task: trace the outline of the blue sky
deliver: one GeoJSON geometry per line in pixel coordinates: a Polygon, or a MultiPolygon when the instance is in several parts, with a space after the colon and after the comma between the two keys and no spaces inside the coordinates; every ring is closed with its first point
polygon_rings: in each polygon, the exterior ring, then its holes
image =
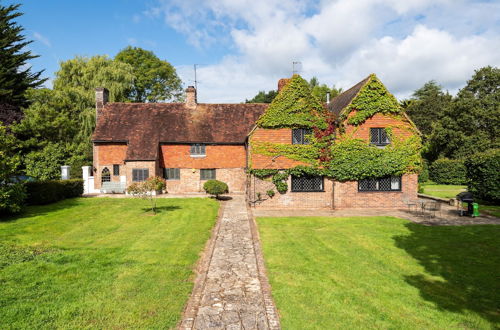
{"type": "Polygon", "coordinates": [[[128,45],[138,46],[152,51],[159,57],[173,63],[186,86],[192,84],[194,63],[201,64],[198,73],[199,100],[203,102],[240,102],[255,95],[259,90],[275,89],[277,80],[291,75],[293,61],[301,62],[301,74],[308,79],[315,75],[324,83],[346,89],[372,72],[376,73],[394,94],[401,98],[406,97],[429,80],[435,80],[454,94],[477,69],[486,65],[500,66],[500,1],[450,0],[327,0],[319,1],[279,0],[116,0],[100,1],[24,0],[21,9],[24,14],[18,21],[24,27],[27,38],[35,41],[28,47],[41,57],[31,62],[35,70],[45,69],[45,75],[51,79],[60,62],[78,55],[90,56],[104,54],[112,56],[128,45]]]}

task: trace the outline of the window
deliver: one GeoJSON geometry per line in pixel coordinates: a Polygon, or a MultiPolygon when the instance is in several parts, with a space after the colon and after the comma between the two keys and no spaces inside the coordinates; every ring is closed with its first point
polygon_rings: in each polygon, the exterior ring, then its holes
{"type": "Polygon", "coordinates": [[[371,143],[377,146],[384,146],[390,144],[390,141],[386,131],[385,128],[370,128],[370,143],[371,143]]]}
{"type": "Polygon", "coordinates": [[[323,191],[323,177],[319,176],[302,176],[300,177],[292,176],[291,183],[291,192],[306,192],[323,191]]]}
{"type": "Polygon", "coordinates": [[[163,174],[164,172],[164,178],[167,180],[180,180],[180,169],[178,168],[164,168],[163,174]]]}
{"type": "Polygon", "coordinates": [[[102,170],[101,175],[101,183],[105,182],[109,182],[111,181],[111,177],[109,169],[106,167],[102,170]]]}
{"type": "Polygon", "coordinates": [[[358,181],[358,191],[401,191],[401,176],[393,176],[389,177],[374,179],[366,179],[358,181]]]}
{"type": "Polygon", "coordinates": [[[216,170],[214,169],[201,169],[200,172],[200,179],[202,180],[206,180],[215,179],[216,177],[216,170]]]}
{"type": "Polygon", "coordinates": [[[310,144],[309,137],[312,133],[313,132],[309,129],[293,129],[292,132],[292,144],[310,144]]]}
{"type": "Polygon", "coordinates": [[[145,181],[149,176],[149,170],[147,169],[132,169],[132,181],[137,182],[141,181],[145,181]]]}
{"type": "Polygon", "coordinates": [[[116,176],[120,175],[120,172],[119,165],[115,165],[117,164],[113,165],[113,175],[116,176]]]}
{"type": "Polygon", "coordinates": [[[205,144],[193,144],[191,145],[190,154],[193,156],[204,156],[206,155],[205,150],[205,144]]]}

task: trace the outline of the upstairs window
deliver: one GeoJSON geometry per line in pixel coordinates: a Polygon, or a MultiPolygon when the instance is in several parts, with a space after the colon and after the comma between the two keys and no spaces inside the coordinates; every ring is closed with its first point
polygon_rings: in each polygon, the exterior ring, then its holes
{"type": "Polygon", "coordinates": [[[366,179],[358,181],[358,191],[401,191],[401,176],[392,176],[390,177],[381,178],[373,179],[366,179]]]}
{"type": "Polygon", "coordinates": [[[192,144],[190,150],[191,157],[192,156],[204,156],[206,155],[205,150],[205,144],[192,144]]]}
{"type": "Polygon", "coordinates": [[[291,192],[317,192],[324,191],[323,184],[323,177],[319,176],[302,176],[300,177],[292,176],[291,181],[291,192]]]}
{"type": "Polygon", "coordinates": [[[164,178],[167,180],[180,180],[180,169],[178,168],[164,168],[163,174],[164,172],[164,178]]]}
{"type": "Polygon", "coordinates": [[[377,146],[385,146],[391,143],[390,142],[390,141],[386,131],[385,128],[370,128],[370,143],[371,143],[377,146]]]}
{"type": "Polygon", "coordinates": [[[120,174],[120,169],[119,165],[115,164],[114,166],[113,164],[113,175],[115,176],[119,176],[120,174]]]}
{"type": "Polygon", "coordinates": [[[108,182],[112,181],[111,180],[110,170],[106,167],[102,170],[101,175],[101,183],[108,182]]]}
{"type": "Polygon", "coordinates": [[[292,144],[310,144],[310,137],[312,133],[312,129],[293,129],[292,132],[292,144]]]}
{"type": "Polygon", "coordinates": [[[148,179],[149,177],[149,169],[132,169],[132,181],[137,182],[144,181],[148,179]]]}
{"type": "Polygon", "coordinates": [[[200,172],[200,180],[207,180],[216,179],[216,170],[214,169],[201,169],[200,172]]]}

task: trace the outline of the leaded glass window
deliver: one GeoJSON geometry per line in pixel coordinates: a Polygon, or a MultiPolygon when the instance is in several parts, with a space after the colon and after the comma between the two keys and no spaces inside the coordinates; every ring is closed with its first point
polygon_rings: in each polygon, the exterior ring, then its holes
{"type": "Polygon", "coordinates": [[[378,146],[384,146],[390,144],[390,141],[387,132],[384,128],[370,128],[370,143],[371,143],[378,146]]]}
{"type": "Polygon", "coordinates": [[[216,170],[214,169],[201,169],[200,172],[200,180],[207,180],[216,179],[216,170]]]}
{"type": "Polygon", "coordinates": [[[292,192],[302,192],[319,191],[323,191],[323,177],[319,176],[299,176],[301,177],[292,176],[291,181],[291,188],[292,192]]]}
{"type": "Polygon", "coordinates": [[[164,178],[167,180],[180,180],[180,169],[178,168],[164,168],[163,174],[164,172],[164,178]]]}
{"type": "Polygon", "coordinates": [[[148,179],[149,177],[149,169],[132,169],[132,181],[137,182],[144,181],[148,179]]]}
{"type": "Polygon", "coordinates": [[[392,176],[391,177],[387,177],[375,179],[371,178],[369,179],[358,180],[358,190],[361,191],[401,191],[401,176],[392,176]]]}
{"type": "Polygon", "coordinates": [[[110,182],[111,180],[110,170],[106,167],[102,170],[101,175],[101,183],[106,182],[110,182]]]}
{"type": "Polygon", "coordinates": [[[190,150],[190,154],[194,156],[202,156],[206,155],[205,148],[205,144],[192,144],[190,150]]]}
{"type": "Polygon", "coordinates": [[[309,129],[293,129],[292,132],[292,144],[310,144],[310,137],[312,133],[313,132],[309,129]]]}

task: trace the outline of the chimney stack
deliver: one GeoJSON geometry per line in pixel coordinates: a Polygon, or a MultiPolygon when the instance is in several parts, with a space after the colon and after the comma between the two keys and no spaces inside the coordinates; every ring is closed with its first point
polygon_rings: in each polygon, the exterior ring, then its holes
{"type": "Polygon", "coordinates": [[[108,103],[109,99],[109,91],[105,88],[99,87],[95,89],[95,93],[96,111],[96,123],[98,118],[102,113],[102,111],[106,103],[108,103]]]}
{"type": "Polygon", "coordinates": [[[197,104],[197,92],[194,86],[188,86],[188,88],[186,90],[186,106],[189,108],[195,108],[197,104]]]}
{"type": "Polygon", "coordinates": [[[278,94],[291,80],[291,78],[283,78],[278,81],[278,94]]]}

